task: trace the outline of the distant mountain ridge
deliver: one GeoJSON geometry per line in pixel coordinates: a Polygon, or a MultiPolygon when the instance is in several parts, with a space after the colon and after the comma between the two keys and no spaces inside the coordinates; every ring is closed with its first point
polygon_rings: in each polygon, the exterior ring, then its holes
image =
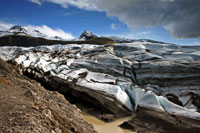
{"type": "Polygon", "coordinates": [[[80,37],[70,40],[66,40],[61,37],[58,36],[50,37],[49,36],[42,33],[41,31],[27,28],[22,26],[16,25],[17,26],[12,26],[9,30],[5,31],[0,31],[0,46],[26,46],[24,47],[33,46],[49,45],[60,44],[98,44],[96,45],[105,44],[125,43],[143,42],[154,43],[164,44],[164,42],[162,42],[146,39],[131,39],[123,38],[115,36],[107,37],[102,36],[98,36],[87,30],[84,30],[83,33],[81,33],[80,37]]]}
{"type": "Polygon", "coordinates": [[[144,42],[157,43],[161,43],[161,44],[165,43],[166,44],[165,42],[157,41],[149,39],[132,39],[124,38],[117,36],[110,36],[112,37],[108,37],[117,43],[127,43],[140,42],[144,42]]]}
{"type": "Polygon", "coordinates": [[[24,47],[33,46],[49,45],[60,44],[95,44],[99,45],[104,44],[112,44],[116,43],[116,42],[109,38],[103,37],[99,37],[93,34],[93,33],[86,30],[81,34],[79,38],[71,40],[65,40],[61,37],[57,36],[53,37],[49,37],[38,30],[32,30],[25,27],[16,25],[16,26],[11,27],[9,30],[5,31],[0,31],[0,46],[26,46],[24,47]]]}
{"type": "Polygon", "coordinates": [[[66,40],[64,39],[63,38],[58,36],[50,37],[49,36],[42,33],[38,30],[33,30],[22,26],[16,25],[14,26],[12,26],[9,30],[5,31],[1,31],[0,33],[0,37],[8,36],[10,35],[25,36],[38,37],[50,40],[66,40]]]}

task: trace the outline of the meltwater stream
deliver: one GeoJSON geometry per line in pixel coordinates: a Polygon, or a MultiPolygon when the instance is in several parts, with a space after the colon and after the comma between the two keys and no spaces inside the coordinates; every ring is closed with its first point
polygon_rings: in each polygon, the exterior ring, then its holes
{"type": "Polygon", "coordinates": [[[115,121],[107,123],[102,121],[91,115],[84,112],[82,112],[82,114],[85,120],[92,124],[97,132],[100,133],[134,133],[132,132],[131,131],[120,128],[119,125],[126,121],[130,120],[131,118],[132,117],[127,117],[118,119],[115,121]]]}

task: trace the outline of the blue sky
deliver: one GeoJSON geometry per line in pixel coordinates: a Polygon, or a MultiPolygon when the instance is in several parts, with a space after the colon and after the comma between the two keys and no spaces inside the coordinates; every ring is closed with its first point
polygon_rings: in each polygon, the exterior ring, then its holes
{"type": "MultiPolygon", "coordinates": [[[[58,0],[55,2],[44,2],[41,0],[5,0],[1,1],[0,8],[0,23],[8,24],[27,25],[40,26],[45,25],[53,29],[61,29],[66,32],[71,34],[75,37],[78,37],[82,31],[86,29],[93,32],[94,34],[106,36],[119,36],[129,38],[137,38],[137,39],[141,38],[152,39],[160,41],[185,45],[194,44],[199,44],[199,40],[198,37],[185,38],[179,38],[175,37],[169,33],[164,26],[160,25],[147,26],[136,26],[136,28],[130,24],[132,20],[125,21],[123,14],[120,16],[110,12],[103,8],[94,9],[90,9],[90,7],[80,7],[81,2],[78,3],[79,5],[70,4],[69,0],[61,0],[60,4],[58,0]]],[[[86,2],[89,1],[90,3],[90,0],[85,0],[86,2]]]]}

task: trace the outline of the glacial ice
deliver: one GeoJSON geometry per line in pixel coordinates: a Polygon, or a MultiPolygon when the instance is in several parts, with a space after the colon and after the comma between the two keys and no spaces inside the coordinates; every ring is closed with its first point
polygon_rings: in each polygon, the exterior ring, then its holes
{"type": "Polygon", "coordinates": [[[196,119],[200,119],[200,114],[196,112],[196,108],[192,103],[184,107],[182,107],[171,102],[166,98],[166,94],[175,94],[184,105],[191,97],[185,94],[192,93],[200,94],[199,86],[200,86],[198,78],[200,75],[198,68],[200,65],[200,56],[199,51],[191,47],[183,47],[172,44],[164,44],[141,42],[133,42],[133,43],[110,45],[91,45],[87,44],[81,45],[77,44],[45,46],[25,48],[21,47],[0,47],[0,55],[2,59],[7,60],[14,59],[19,64],[23,64],[24,67],[29,67],[31,66],[40,68],[46,72],[50,71],[52,74],[70,82],[77,78],[76,86],[80,86],[79,90],[87,93],[94,98],[100,98],[96,100],[104,102],[100,97],[94,97],[97,93],[110,97],[114,97],[119,102],[126,106],[131,111],[137,110],[138,107],[148,108],[166,112],[170,114],[179,115],[196,119]],[[130,77],[133,67],[140,85],[134,84],[130,77]],[[88,73],[83,77],[79,76],[82,73],[88,73]],[[189,80],[183,82],[180,80],[185,80],[186,76],[189,80]],[[192,65],[188,66],[191,61],[192,65]],[[80,89],[81,87],[86,89],[80,89]]]}

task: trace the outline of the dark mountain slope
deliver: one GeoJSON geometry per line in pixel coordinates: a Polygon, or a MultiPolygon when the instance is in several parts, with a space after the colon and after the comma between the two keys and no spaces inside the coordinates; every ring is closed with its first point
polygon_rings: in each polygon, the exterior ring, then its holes
{"type": "Polygon", "coordinates": [[[25,46],[23,47],[34,46],[48,45],[61,44],[100,44],[98,45],[105,44],[112,44],[116,43],[112,40],[108,38],[92,38],[85,41],[70,41],[54,40],[49,40],[42,38],[27,36],[10,35],[6,36],[0,37],[0,46],[25,46]]]}

